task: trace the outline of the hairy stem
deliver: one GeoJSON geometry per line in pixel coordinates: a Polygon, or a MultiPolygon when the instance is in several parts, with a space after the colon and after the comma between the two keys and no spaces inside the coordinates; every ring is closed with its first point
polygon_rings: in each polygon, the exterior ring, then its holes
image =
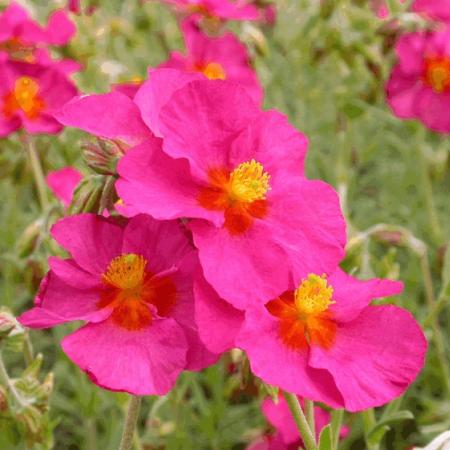
{"type": "Polygon", "coordinates": [[[304,443],[306,450],[317,450],[317,446],[315,440],[302,409],[300,404],[296,395],[290,393],[284,392],[283,394],[287,402],[292,415],[295,422],[299,431],[301,437],[304,443]]]}
{"type": "Polygon", "coordinates": [[[131,396],[128,406],[126,414],[124,428],[120,445],[118,450],[131,450],[133,443],[134,436],[138,419],[141,402],[141,397],[135,396],[131,396]]]}
{"type": "Polygon", "coordinates": [[[332,441],[332,445],[331,450],[338,450],[339,439],[340,435],[340,430],[341,428],[344,415],[344,410],[342,409],[338,409],[340,410],[333,410],[331,414],[331,425],[332,441]]]}

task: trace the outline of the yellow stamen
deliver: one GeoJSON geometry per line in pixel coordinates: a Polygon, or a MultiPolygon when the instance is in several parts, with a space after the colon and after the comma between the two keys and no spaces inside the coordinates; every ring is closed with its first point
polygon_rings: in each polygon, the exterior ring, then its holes
{"type": "Polygon", "coordinates": [[[237,200],[245,202],[252,202],[258,200],[262,200],[266,199],[266,193],[271,189],[270,184],[270,175],[266,172],[264,172],[264,167],[258,162],[252,159],[251,161],[242,163],[234,169],[230,176],[230,191],[231,197],[237,200]]]}
{"type": "Polygon", "coordinates": [[[309,274],[307,278],[303,280],[298,288],[295,292],[295,304],[298,310],[302,314],[318,314],[327,310],[331,304],[336,302],[332,300],[333,290],[332,286],[327,285],[327,280],[325,275],[320,276],[313,274],[309,274]]]}
{"type": "Polygon", "coordinates": [[[123,290],[133,289],[141,285],[145,274],[145,270],[147,262],[143,256],[134,254],[125,254],[115,258],[111,261],[102,277],[104,282],[123,290]]]}

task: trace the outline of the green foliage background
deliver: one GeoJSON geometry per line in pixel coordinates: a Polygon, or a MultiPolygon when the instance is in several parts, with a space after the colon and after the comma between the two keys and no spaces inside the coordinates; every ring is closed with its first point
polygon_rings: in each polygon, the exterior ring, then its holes
{"type": "MultiPolygon", "coordinates": [[[[427,131],[418,123],[400,121],[392,115],[385,102],[384,85],[395,59],[392,49],[395,24],[388,25],[376,18],[366,1],[336,0],[280,0],[278,23],[274,28],[243,24],[230,25],[248,45],[266,92],[265,107],[278,109],[287,114],[294,125],[310,138],[307,175],[328,181],[339,190],[349,222],[349,255],[344,265],[346,269],[362,276],[395,276],[405,282],[405,292],[394,301],[408,309],[423,323],[430,346],[425,369],[402,400],[376,412],[377,418],[392,417],[392,412],[410,410],[413,418],[391,422],[380,448],[401,449],[427,443],[437,434],[450,428],[450,381],[448,369],[448,350],[450,309],[447,305],[450,263],[443,265],[450,227],[450,202],[449,139],[427,131]],[[437,315],[437,327],[428,317],[437,297],[443,306],[437,315]],[[362,232],[383,223],[369,233],[362,232]]],[[[200,374],[186,373],[180,379],[175,390],[165,398],[145,398],[139,427],[141,449],[241,449],[255,436],[267,429],[259,408],[260,395],[254,385],[240,390],[240,366],[231,371],[232,358],[226,355],[219,363],[200,374]]],[[[136,76],[145,77],[147,66],[159,64],[166,58],[169,50],[183,47],[176,20],[168,8],[154,1],[122,0],[104,0],[93,16],[74,16],[79,30],[76,38],[64,51],[65,55],[80,60],[86,68],[74,77],[83,92],[106,92],[110,82],[126,81],[136,76]]],[[[0,303],[18,314],[30,305],[39,281],[46,269],[46,257],[57,251],[47,234],[49,224],[57,218],[55,212],[47,219],[42,217],[26,155],[17,136],[0,140],[0,303]],[[24,240],[32,231],[30,223],[39,231],[40,241],[28,252],[24,240]]],[[[45,422],[44,443],[29,448],[46,448],[52,446],[51,429],[55,449],[61,450],[118,448],[127,396],[103,391],[91,384],[77,368],[69,362],[59,347],[60,339],[76,327],[68,325],[47,331],[31,331],[31,340],[35,350],[44,354],[43,373],[53,372],[55,384],[45,422]]],[[[80,153],[81,132],[67,129],[58,137],[38,137],[36,143],[45,171],[73,165],[88,175],[80,153]]],[[[0,414],[0,450],[24,450],[23,428],[0,414]]],[[[357,415],[346,415],[346,422],[351,425],[351,435],[341,446],[345,449],[366,449],[363,439],[364,420],[357,415]]],[[[19,376],[24,367],[22,355],[7,348],[2,351],[10,376],[19,376]]],[[[40,0],[27,2],[41,20],[61,2],[40,0]]],[[[397,25],[412,28],[399,6],[396,12],[397,25]]]]}

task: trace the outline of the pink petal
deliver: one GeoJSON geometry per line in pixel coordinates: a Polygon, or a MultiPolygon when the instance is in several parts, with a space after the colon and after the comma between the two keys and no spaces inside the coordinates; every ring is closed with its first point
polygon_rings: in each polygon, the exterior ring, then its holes
{"type": "Polygon", "coordinates": [[[72,201],[73,194],[78,184],[82,179],[82,175],[78,171],[71,167],[66,167],[55,171],[49,171],[45,179],[48,185],[56,197],[61,200],[64,206],[68,207],[72,201]]]}
{"type": "Polygon", "coordinates": [[[332,377],[326,370],[319,370],[308,366],[308,351],[292,350],[283,343],[279,335],[279,321],[270,315],[264,307],[247,309],[245,323],[237,338],[237,345],[245,351],[249,359],[252,372],[266,382],[287,391],[315,401],[320,401],[332,407],[338,408],[343,406],[343,398],[337,389],[332,377]]]}
{"type": "Polygon", "coordinates": [[[382,405],[401,395],[414,380],[424,365],[424,359],[427,346],[426,339],[417,323],[409,312],[394,306],[374,306],[368,308],[353,321],[339,326],[334,344],[328,351],[316,346],[311,349],[309,364],[314,368],[327,370],[331,373],[344,400],[346,410],[354,412],[382,405]]]}
{"type": "Polygon", "coordinates": [[[128,331],[117,326],[110,320],[95,324],[88,324],[65,338],[62,342],[63,350],[72,361],[88,374],[93,382],[106,389],[117,391],[123,391],[136,395],[165,395],[173,386],[178,376],[185,366],[186,358],[186,341],[183,332],[178,324],[172,319],[154,320],[150,326],[140,331],[128,331]]]}
{"type": "Polygon", "coordinates": [[[227,351],[235,347],[235,340],[244,320],[244,313],[234,308],[228,303],[220,298],[214,290],[206,281],[200,273],[196,278],[194,285],[195,307],[195,319],[199,330],[199,334],[206,347],[211,351],[219,354],[227,351]]]}
{"type": "Polygon", "coordinates": [[[100,274],[104,272],[111,260],[115,257],[120,255],[122,250],[122,228],[110,220],[94,214],[81,214],[64,218],[59,221],[52,227],[51,234],[54,239],[65,249],[70,253],[75,261],[85,270],[93,274],[100,274]]]}
{"type": "Polygon", "coordinates": [[[94,135],[106,138],[123,140],[127,144],[136,144],[151,136],[151,133],[141,119],[139,110],[130,98],[119,92],[115,91],[107,94],[91,95],[75,98],[63,107],[55,116],[63,125],[79,128],[94,135]]]}

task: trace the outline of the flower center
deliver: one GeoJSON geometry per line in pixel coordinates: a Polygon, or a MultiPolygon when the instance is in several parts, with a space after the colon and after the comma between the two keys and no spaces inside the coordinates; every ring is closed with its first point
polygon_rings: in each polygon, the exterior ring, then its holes
{"type": "Polygon", "coordinates": [[[325,275],[319,276],[311,273],[300,285],[295,291],[286,292],[276,299],[269,302],[266,307],[270,314],[279,319],[279,331],[281,340],[291,349],[300,350],[306,349],[313,344],[329,350],[333,344],[337,328],[328,307],[336,302],[332,300],[333,288],[327,284],[325,275]]]}
{"type": "Polygon", "coordinates": [[[226,78],[226,73],[222,65],[221,64],[214,62],[210,62],[212,63],[209,63],[201,69],[201,71],[208,79],[213,80],[225,80],[226,78]]]}
{"type": "Polygon", "coordinates": [[[111,317],[115,324],[130,331],[139,330],[150,325],[156,312],[160,316],[166,316],[175,304],[176,298],[176,288],[169,276],[156,277],[147,269],[148,261],[141,255],[131,253],[119,256],[113,259],[102,276],[103,289],[96,307],[100,309],[108,307],[113,309],[111,317]]]}
{"type": "Polygon", "coordinates": [[[325,275],[319,276],[311,273],[300,285],[295,292],[295,305],[299,312],[306,315],[313,314],[319,314],[326,311],[331,304],[336,303],[332,300],[333,288],[327,285],[327,281],[325,275]]]}
{"type": "Polygon", "coordinates": [[[450,92],[450,57],[446,56],[442,56],[438,57],[429,57],[425,58],[425,64],[424,79],[425,83],[431,87],[435,93],[439,93],[450,92]]]}
{"type": "Polygon", "coordinates": [[[258,200],[266,200],[266,192],[270,190],[270,175],[264,171],[263,165],[252,159],[251,161],[242,163],[230,173],[230,197],[239,201],[246,202],[252,202],[258,200]]]}
{"type": "Polygon", "coordinates": [[[38,82],[30,77],[24,76],[16,79],[13,91],[6,95],[4,99],[4,105],[3,112],[8,117],[12,117],[17,111],[22,110],[28,119],[36,119],[40,114],[46,105],[39,94],[40,88],[38,82]]]}
{"type": "Polygon", "coordinates": [[[22,61],[32,63],[37,62],[34,54],[36,49],[34,45],[22,42],[20,38],[14,37],[7,41],[0,43],[0,51],[4,51],[8,53],[10,58],[18,61],[22,61]]]}
{"type": "Polygon", "coordinates": [[[231,234],[241,234],[249,229],[255,218],[262,219],[267,213],[266,193],[271,189],[270,184],[270,175],[264,171],[262,164],[252,159],[253,160],[239,164],[231,173],[226,169],[214,169],[209,171],[209,185],[200,191],[198,200],[201,206],[209,210],[224,211],[225,222],[225,226],[231,234]]]}

